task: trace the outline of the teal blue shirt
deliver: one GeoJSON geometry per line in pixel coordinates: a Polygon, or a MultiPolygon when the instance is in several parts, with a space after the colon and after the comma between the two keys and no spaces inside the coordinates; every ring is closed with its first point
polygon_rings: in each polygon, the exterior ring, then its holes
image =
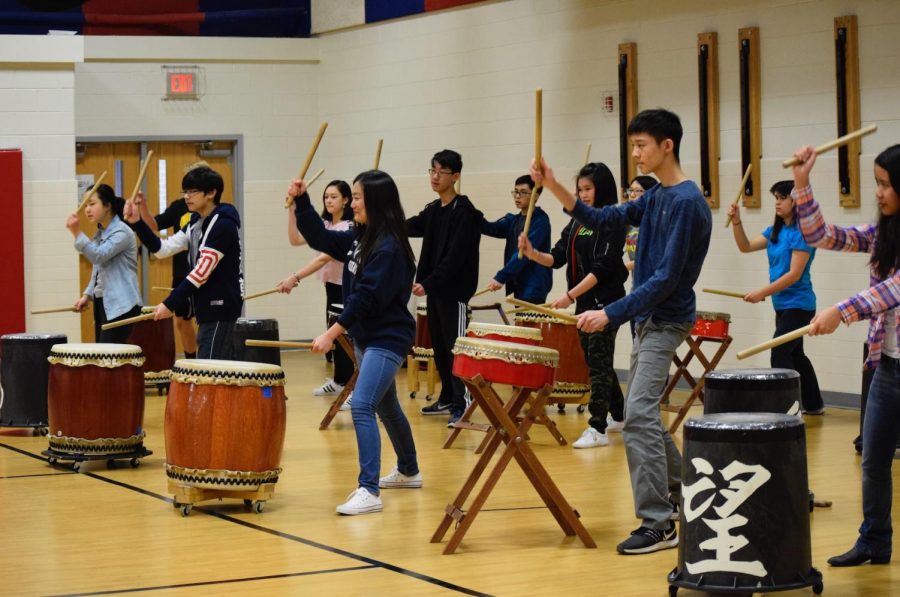
{"type": "Polygon", "coordinates": [[[773,306],[776,311],[788,309],[800,309],[814,312],[816,308],[816,298],[812,287],[810,274],[811,266],[815,256],[815,249],[805,242],[797,225],[794,223],[780,230],[777,243],[771,243],[772,226],[766,228],[762,234],[767,240],[767,253],[769,265],[769,281],[773,282],[788,272],[790,268],[793,251],[807,251],[810,255],[800,279],[796,282],[783,290],[772,295],[773,306]]]}

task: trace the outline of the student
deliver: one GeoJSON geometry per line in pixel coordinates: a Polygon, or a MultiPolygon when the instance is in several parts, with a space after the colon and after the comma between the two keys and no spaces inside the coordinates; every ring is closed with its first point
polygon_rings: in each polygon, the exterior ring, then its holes
{"type": "Polygon", "coordinates": [[[208,167],[198,167],[185,173],[182,180],[183,194],[188,208],[192,213],[189,223],[171,237],[160,239],[140,218],[139,207],[129,201],[124,214],[146,247],[160,259],[186,250],[191,269],[186,277],[155,310],[155,320],[172,317],[173,312],[190,304],[198,322],[198,359],[229,359],[232,354],[232,334],[235,321],[240,315],[243,303],[243,275],[241,269],[240,218],[236,209],[230,204],[220,203],[224,184],[221,175],[208,167]]]}
{"type": "Polygon", "coordinates": [[[863,519],[855,545],[847,552],[828,559],[829,565],[838,567],[889,563],[892,555],[892,464],[900,429],[900,329],[896,321],[900,302],[900,196],[900,145],[892,145],[875,157],[874,174],[879,215],[877,223],[848,227],[826,224],[818,203],[814,199],[808,176],[817,160],[812,146],[804,146],[794,154],[801,162],[793,168],[794,179],[793,198],[800,229],[806,242],[816,247],[851,252],[870,253],[870,287],[851,297],[816,314],[811,323],[810,335],[832,334],[840,324],[869,319],[867,369],[875,369],[867,401],[866,414],[863,424],[862,481],[863,519]]]}
{"type": "Polygon", "coordinates": [[[343,266],[343,311],[336,322],[313,341],[313,352],[329,351],[340,334],[348,330],[354,339],[359,371],[353,397],[352,414],[357,441],[360,470],[357,489],[336,510],[339,514],[354,515],[382,511],[381,488],[417,488],[423,486],[411,429],[398,400],[394,378],[412,345],[415,334],[415,323],[407,308],[415,271],[415,259],[407,237],[404,214],[396,185],[390,176],[381,171],[371,170],[357,176],[353,183],[352,206],[356,226],[346,231],[328,230],[312,206],[303,181],[294,180],[287,193],[295,199],[296,222],[300,231],[312,247],[337,259],[348,257],[343,266]],[[397,467],[380,480],[381,442],[375,414],[380,417],[397,456],[397,467]]]}
{"type": "Polygon", "coordinates": [[[611,325],[618,326],[632,318],[637,321],[626,397],[624,437],[636,515],[642,522],[630,537],[616,547],[621,554],[643,554],[677,546],[678,542],[673,518],[676,514],[674,502],[680,498],[681,456],[668,431],[662,424],[659,404],[675,351],[692,329],[696,317],[694,287],[709,245],[711,230],[711,212],[700,190],[681,170],[678,154],[682,133],[681,121],[674,113],[661,109],[640,111],[629,124],[628,132],[637,166],[642,172],[654,174],[660,182],[636,201],[593,209],[576,200],[556,179],[546,163],[532,164],[532,176],[556,195],[568,213],[588,228],[596,230],[618,229],[627,225],[640,226],[642,242],[636,258],[632,293],[597,310],[589,310],[579,316],[577,327],[586,332],[593,332],[611,325]]]}
{"type": "MultiPolygon", "coordinates": [[[[551,308],[565,308],[576,302],[576,315],[591,309],[598,309],[625,296],[624,283],[628,275],[622,257],[625,240],[625,226],[594,231],[572,219],[564,229],[559,240],[548,254],[534,250],[530,241],[522,236],[520,242],[528,258],[548,267],[558,268],[566,266],[567,291],[550,304],[551,308]]],[[[572,444],[574,448],[584,449],[608,445],[607,431],[621,431],[624,425],[623,420],[624,399],[614,366],[615,340],[619,326],[610,325],[601,330],[591,332],[579,331],[579,337],[590,374],[591,394],[588,407],[591,415],[588,426],[579,439],[572,444]]],[[[608,167],[602,163],[589,163],[582,168],[576,177],[577,195],[581,202],[592,209],[616,204],[618,193],[614,178],[608,167]]]]}
{"type": "Polygon", "coordinates": [[[433,156],[429,173],[432,190],[438,194],[438,199],[431,202],[417,215],[407,219],[408,236],[423,238],[413,292],[418,297],[427,296],[427,319],[433,347],[435,363],[441,380],[441,390],[438,400],[420,410],[423,415],[451,414],[447,427],[452,427],[464,412],[470,399],[464,384],[452,374],[453,356],[451,352],[457,337],[466,334],[468,301],[476,291],[478,276],[480,232],[483,216],[465,195],[456,195],[455,184],[460,176],[462,165],[461,155],[446,148],[433,156]]]}
{"type": "MultiPolygon", "coordinates": [[[[324,283],[326,294],[326,323],[327,312],[334,304],[343,304],[342,287],[343,256],[339,259],[335,259],[325,253],[319,253],[316,257],[300,270],[278,283],[279,292],[289,294],[304,278],[316,272],[316,278],[324,283]]],[[[327,230],[346,231],[352,226],[351,191],[350,187],[344,180],[333,180],[326,187],[323,193],[323,209],[320,216],[327,230]]],[[[334,363],[334,379],[327,378],[323,385],[313,390],[313,396],[336,396],[340,394],[353,373],[353,362],[340,345],[336,344],[332,352],[334,363]]],[[[292,246],[299,246],[307,243],[298,230],[294,210],[288,210],[288,228],[289,240],[292,246]]]]}
{"type": "Polygon", "coordinates": [[[90,222],[97,225],[97,231],[90,240],[81,230],[77,213],[70,215],[65,224],[75,239],[74,248],[92,263],[92,268],[90,280],[82,295],[74,304],[75,311],[82,312],[90,301],[94,302],[93,316],[96,342],[125,343],[133,325],[127,325],[103,331],[100,327],[105,323],[140,315],[141,299],[137,282],[137,248],[133,233],[122,220],[124,202],[109,185],[101,184],[94,195],[85,205],[85,215],[90,222]]]}
{"type": "MultiPolygon", "coordinates": [[[[815,249],[806,244],[795,219],[794,202],[790,194],[793,187],[793,181],[786,180],[775,183],[770,190],[775,198],[775,222],[752,241],[748,239],[741,219],[740,210],[736,204],[729,206],[728,215],[732,217],[732,228],[735,241],[742,254],[766,249],[769,266],[769,284],[746,294],[744,300],[751,303],[757,303],[770,295],[776,315],[775,338],[808,325],[815,313],[816,299],[811,282],[810,271],[815,254],[815,249]]],[[[797,370],[800,376],[802,410],[804,414],[819,415],[824,414],[824,405],[813,365],[805,354],[802,337],[772,349],[770,357],[771,367],[797,370]]]]}
{"type": "MultiPolygon", "coordinates": [[[[656,185],[658,181],[650,176],[640,175],[632,179],[628,190],[626,201],[634,201],[640,198],[644,192],[656,185]]],[[[625,250],[628,260],[625,265],[629,272],[633,271],[639,233],[639,226],[629,226],[626,233],[625,250]]]]}
{"type": "MultiPolygon", "coordinates": [[[[518,249],[518,237],[523,231],[534,183],[528,174],[516,179],[514,187],[511,193],[518,213],[510,213],[495,222],[482,221],[481,234],[497,238],[504,238],[506,242],[504,248],[504,266],[494,277],[487,286],[492,292],[506,286],[505,293],[518,299],[537,304],[544,304],[552,284],[552,270],[542,264],[519,258],[518,249]]],[[[550,250],[551,227],[547,213],[539,207],[535,206],[530,224],[528,237],[532,245],[539,251],[546,252],[550,250]]],[[[538,197],[543,189],[539,188],[538,197]]]]}

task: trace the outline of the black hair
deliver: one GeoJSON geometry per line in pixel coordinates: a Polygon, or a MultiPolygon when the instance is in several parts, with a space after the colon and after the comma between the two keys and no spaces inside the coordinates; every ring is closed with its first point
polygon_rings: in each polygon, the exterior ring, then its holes
{"type": "Polygon", "coordinates": [[[358,228],[361,230],[360,251],[360,262],[363,267],[381,239],[388,236],[394,236],[405,251],[405,256],[409,264],[415,268],[415,257],[408,238],[405,213],[400,202],[399,192],[395,182],[389,174],[379,170],[369,170],[361,173],[354,179],[354,184],[359,183],[362,188],[366,214],[366,223],[358,228]]]}
{"type": "Polygon", "coordinates": [[[97,188],[95,195],[101,202],[103,205],[112,209],[113,214],[122,219],[125,202],[123,198],[116,196],[115,191],[108,184],[100,184],[97,188]]]}
{"type": "Polygon", "coordinates": [[[576,177],[576,182],[583,178],[590,179],[595,188],[594,201],[594,207],[598,207],[617,204],[618,198],[618,194],[616,182],[609,168],[602,162],[587,163],[583,166],[576,177]]]}
{"type": "Polygon", "coordinates": [[[224,182],[221,175],[207,166],[199,166],[186,172],[183,177],[182,182],[182,190],[189,190],[196,189],[206,194],[212,191],[216,191],[213,201],[217,206],[220,202],[224,186],[224,182]]]}
{"type": "MultiPolygon", "coordinates": [[[[770,189],[770,191],[774,196],[777,194],[790,199],[794,184],[793,180],[783,180],[774,183],[770,189]]],[[[775,244],[777,244],[779,235],[781,230],[785,224],[784,219],[776,214],[774,220],[770,237],[768,242],[775,244]]]]}
{"type": "MultiPolygon", "coordinates": [[[[526,174],[518,177],[515,181],[514,186],[523,185],[523,184],[528,185],[531,190],[535,189],[535,184],[530,175],[526,174]]],[[[537,194],[540,196],[544,187],[540,187],[537,194]]]]}
{"type": "Polygon", "coordinates": [[[630,185],[636,182],[641,186],[644,191],[647,191],[658,183],[658,180],[651,176],[645,175],[639,175],[630,181],[630,185]]]}
{"type": "MultiPolygon", "coordinates": [[[[886,216],[880,213],[878,221],[874,251],[870,260],[870,265],[878,274],[881,279],[887,279],[893,270],[897,269],[900,264],[900,215],[886,216]]],[[[887,171],[890,184],[896,194],[900,194],[900,143],[889,147],[880,153],[875,159],[875,164],[887,171]]]]}
{"type": "Polygon", "coordinates": [[[353,219],[353,212],[351,206],[352,193],[349,184],[343,180],[336,179],[327,184],[323,193],[323,210],[321,214],[322,219],[326,221],[332,221],[332,216],[324,205],[324,195],[328,188],[333,186],[336,187],[341,197],[346,199],[341,216],[341,220],[347,221],[353,219]]]}
{"type": "Polygon", "coordinates": [[[669,139],[673,140],[673,154],[676,161],[680,163],[679,153],[683,130],[679,117],[674,112],[660,108],[640,111],[628,124],[627,135],[645,133],[654,138],[657,143],[661,144],[664,140],[669,139]]]}
{"type": "Polygon", "coordinates": [[[463,164],[461,156],[458,152],[449,149],[445,149],[436,153],[432,158],[431,163],[432,167],[439,165],[448,169],[453,173],[458,173],[462,171],[463,164]]]}

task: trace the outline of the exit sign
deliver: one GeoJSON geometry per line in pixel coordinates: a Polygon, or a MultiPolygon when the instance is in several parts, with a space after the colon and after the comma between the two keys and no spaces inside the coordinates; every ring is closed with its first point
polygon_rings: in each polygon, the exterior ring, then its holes
{"type": "Polygon", "coordinates": [[[199,99],[199,67],[164,67],[166,76],[166,87],[165,100],[195,100],[199,99]]]}

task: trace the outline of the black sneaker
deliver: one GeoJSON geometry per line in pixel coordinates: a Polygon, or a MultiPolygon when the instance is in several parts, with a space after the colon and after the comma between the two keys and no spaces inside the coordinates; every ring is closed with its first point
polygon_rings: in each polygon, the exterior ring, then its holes
{"type": "Polygon", "coordinates": [[[678,540],[674,522],[670,522],[669,528],[665,530],[658,530],[645,527],[640,527],[631,533],[631,537],[617,546],[618,553],[623,554],[644,554],[675,547],[678,545],[678,540]]]}
{"type": "Polygon", "coordinates": [[[451,411],[451,415],[447,425],[448,428],[454,428],[455,424],[462,418],[464,411],[461,410],[451,411]]]}
{"type": "Polygon", "coordinates": [[[452,406],[450,403],[443,403],[438,400],[430,405],[423,407],[420,411],[422,415],[436,415],[449,414],[451,410],[452,406]]]}
{"type": "Polygon", "coordinates": [[[672,507],[672,512],[669,516],[669,520],[676,521],[680,519],[680,513],[679,502],[673,499],[670,494],[667,498],[672,507]]]}

